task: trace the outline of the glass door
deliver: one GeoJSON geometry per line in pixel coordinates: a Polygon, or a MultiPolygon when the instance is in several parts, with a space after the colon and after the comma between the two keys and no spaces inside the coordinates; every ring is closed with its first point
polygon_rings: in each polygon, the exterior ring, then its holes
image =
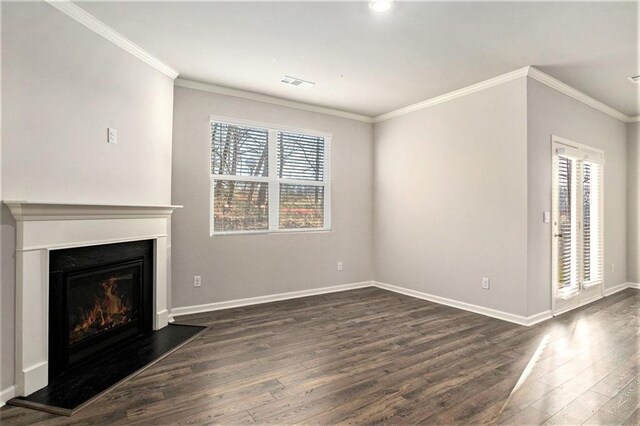
{"type": "Polygon", "coordinates": [[[582,145],[554,137],[553,148],[553,201],[552,252],[553,310],[556,315],[602,297],[604,279],[603,256],[603,152],[582,145]]]}

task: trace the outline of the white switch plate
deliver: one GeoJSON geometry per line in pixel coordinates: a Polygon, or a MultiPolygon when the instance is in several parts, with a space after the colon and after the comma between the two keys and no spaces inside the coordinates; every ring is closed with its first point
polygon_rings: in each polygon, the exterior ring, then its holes
{"type": "Polygon", "coordinates": [[[202,277],[200,276],[194,276],[193,279],[193,283],[194,287],[201,287],[202,283],[202,277]]]}
{"type": "Polygon", "coordinates": [[[485,289],[489,289],[490,287],[490,279],[486,277],[483,277],[482,282],[482,288],[485,289]]]}
{"type": "Polygon", "coordinates": [[[546,223],[550,223],[550,212],[548,211],[544,211],[543,214],[543,222],[546,223]]]}
{"type": "Polygon", "coordinates": [[[338,271],[342,271],[343,269],[343,265],[341,261],[337,262],[337,269],[338,271]]]}
{"type": "Polygon", "coordinates": [[[108,128],[108,143],[111,144],[117,144],[117,132],[115,128],[108,128]]]}

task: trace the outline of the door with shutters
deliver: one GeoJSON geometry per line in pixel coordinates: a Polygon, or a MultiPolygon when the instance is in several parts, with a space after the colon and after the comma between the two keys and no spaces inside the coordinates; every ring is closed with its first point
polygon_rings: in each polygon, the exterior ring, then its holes
{"type": "Polygon", "coordinates": [[[552,144],[553,160],[552,239],[552,263],[553,313],[557,315],[597,299],[604,295],[604,269],[603,188],[604,156],[602,151],[561,138],[553,136],[552,144]]]}

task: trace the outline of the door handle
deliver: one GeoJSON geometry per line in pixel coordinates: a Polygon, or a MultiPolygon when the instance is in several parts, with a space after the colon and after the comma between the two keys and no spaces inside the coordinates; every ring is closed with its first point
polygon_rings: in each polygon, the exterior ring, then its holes
{"type": "Polygon", "coordinates": [[[554,234],[554,237],[563,237],[563,234],[554,234]]]}

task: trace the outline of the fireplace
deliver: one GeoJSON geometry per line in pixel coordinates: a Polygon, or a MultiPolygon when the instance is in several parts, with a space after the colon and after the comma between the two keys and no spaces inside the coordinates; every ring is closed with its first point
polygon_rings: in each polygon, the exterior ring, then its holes
{"type": "MultiPolygon", "coordinates": [[[[52,277],[50,272],[55,271],[56,253],[80,247],[97,247],[133,241],[147,241],[148,246],[154,247],[151,255],[144,261],[143,276],[145,287],[152,281],[151,302],[152,329],[157,331],[167,327],[169,316],[167,303],[168,273],[168,262],[171,256],[168,233],[172,211],[181,206],[165,205],[118,205],[17,201],[4,201],[16,221],[16,247],[15,251],[16,271],[16,316],[15,366],[16,396],[27,396],[49,385],[50,359],[60,359],[61,349],[68,345],[60,337],[66,333],[60,330],[61,316],[52,321],[49,310],[53,298],[61,305],[60,294],[52,294],[52,288],[60,288],[65,283],[59,275],[52,277]],[[51,341],[51,327],[58,328],[55,342],[51,341]],[[54,350],[57,355],[50,356],[50,350],[54,350]]],[[[116,264],[137,258],[131,259],[104,260],[103,265],[116,264]]],[[[77,271],[94,267],[87,264],[72,266],[77,271]]],[[[146,307],[142,315],[143,321],[148,321],[146,307]]],[[[59,365],[52,371],[60,371],[59,365]]]]}
{"type": "Polygon", "coordinates": [[[106,355],[111,351],[122,350],[127,343],[153,330],[153,240],[147,240],[50,251],[49,344],[49,381],[86,360],[106,355]]]}

